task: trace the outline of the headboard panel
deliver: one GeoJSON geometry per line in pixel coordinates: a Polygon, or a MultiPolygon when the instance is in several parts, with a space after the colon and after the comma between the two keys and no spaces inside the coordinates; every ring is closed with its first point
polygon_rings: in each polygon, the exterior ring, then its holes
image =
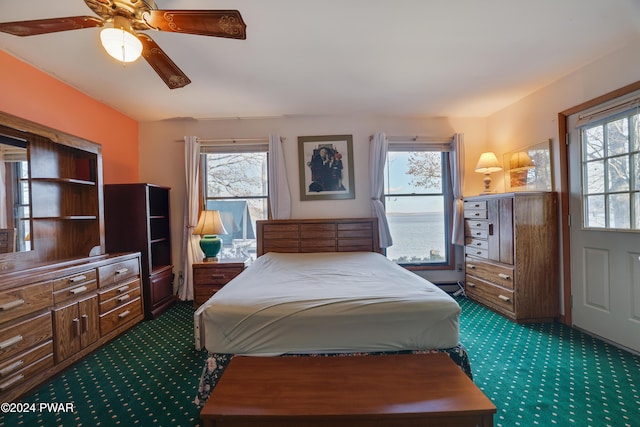
{"type": "Polygon", "coordinates": [[[269,252],[286,252],[290,253],[313,252],[351,252],[355,251],[380,252],[378,232],[378,223],[377,218],[349,218],[347,219],[309,219],[261,220],[257,221],[257,257],[269,252]]]}

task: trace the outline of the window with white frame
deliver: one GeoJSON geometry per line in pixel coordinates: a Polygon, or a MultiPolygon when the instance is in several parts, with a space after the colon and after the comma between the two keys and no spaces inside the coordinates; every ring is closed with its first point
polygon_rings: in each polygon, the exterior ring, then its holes
{"type": "Polygon", "coordinates": [[[451,184],[449,172],[448,152],[435,151],[428,145],[413,145],[406,146],[390,143],[385,167],[384,186],[384,204],[393,244],[386,252],[388,258],[401,265],[427,268],[429,267],[440,268],[452,265],[451,236],[451,211],[452,207],[451,184]]]}
{"type": "Polygon", "coordinates": [[[640,226],[640,114],[638,107],[640,99],[634,101],[623,103],[614,107],[609,107],[591,115],[582,115],[578,121],[581,133],[583,207],[584,229],[602,229],[638,231],[640,226]]]}
{"type": "Polygon", "coordinates": [[[268,144],[253,144],[241,146],[206,146],[202,148],[202,170],[204,205],[206,210],[219,210],[227,234],[219,236],[223,242],[221,258],[250,257],[256,259],[256,220],[268,219],[268,144]]]}

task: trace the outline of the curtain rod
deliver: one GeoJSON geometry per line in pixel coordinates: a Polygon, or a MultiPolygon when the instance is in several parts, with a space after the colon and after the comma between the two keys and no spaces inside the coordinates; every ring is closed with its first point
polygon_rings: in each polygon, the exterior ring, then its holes
{"type": "MultiPolygon", "coordinates": [[[[419,142],[442,143],[450,143],[453,139],[453,137],[440,137],[418,136],[387,136],[387,140],[390,142],[419,142]]],[[[374,136],[370,136],[370,140],[372,140],[374,136]]]]}
{"type": "MultiPolygon", "coordinates": [[[[222,143],[228,143],[240,145],[247,145],[263,143],[269,143],[269,137],[261,137],[259,138],[224,138],[212,139],[196,138],[199,143],[211,144],[222,143]]],[[[283,142],[286,138],[280,136],[280,141],[283,142]]],[[[184,139],[180,140],[176,140],[175,142],[184,142],[184,139]]]]}
{"type": "Polygon", "coordinates": [[[440,142],[444,143],[451,142],[452,137],[440,137],[418,136],[390,136],[386,138],[391,142],[407,142],[411,141],[412,142],[440,142]]]}

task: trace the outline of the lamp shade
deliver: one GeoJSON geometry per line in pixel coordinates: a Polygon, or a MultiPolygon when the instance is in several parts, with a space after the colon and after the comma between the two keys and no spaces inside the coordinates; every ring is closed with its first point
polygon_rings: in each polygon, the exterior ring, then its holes
{"type": "Polygon", "coordinates": [[[222,245],[222,240],[216,235],[221,234],[228,234],[221,220],[219,211],[215,210],[205,210],[201,212],[198,223],[193,232],[193,234],[202,236],[199,243],[204,255],[204,261],[216,261],[222,245]]]}
{"type": "Polygon", "coordinates": [[[513,172],[525,171],[531,169],[535,167],[535,165],[533,161],[527,152],[521,151],[523,152],[517,152],[511,155],[511,157],[509,160],[509,170],[513,172]]]}
{"type": "Polygon", "coordinates": [[[126,19],[118,16],[114,18],[113,27],[105,28],[100,32],[101,43],[108,54],[119,61],[126,62],[132,62],[138,59],[141,55],[143,48],[141,41],[134,35],[130,22],[126,19]]]}
{"type": "Polygon", "coordinates": [[[200,214],[199,220],[197,225],[193,231],[193,234],[198,235],[211,235],[228,234],[221,220],[219,211],[215,210],[203,210],[200,214]]]}
{"type": "Polygon", "coordinates": [[[482,173],[486,174],[496,172],[502,170],[502,167],[496,156],[493,152],[486,152],[481,154],[481,155],[475,169],[475,172],[482,173]]]}

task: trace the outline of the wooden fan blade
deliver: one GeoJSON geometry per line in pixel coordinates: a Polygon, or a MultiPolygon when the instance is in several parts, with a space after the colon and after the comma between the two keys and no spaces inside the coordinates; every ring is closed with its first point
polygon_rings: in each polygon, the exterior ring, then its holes
{"type": "Polygon", "coordinates": [[[18,36],[28,36],[44,34],[65,31],[94,27],[99,27],[103,25],[103,21],[101,19],[89,16],[77,16],[70,17],[10,22],[0,23],[0,32],[4,32],[10,34],[18,36]]]}
{"type": "Polygon", "coordinates": [[[192,82],[166,54],[155,42],[155,41],[145,34],[136,34],[138,39],[142,42],[143,46],[142,54],[145,59],[162,79],[170,89],[182,88],[192,82]]]}
{"type": "Polygon", "coordinates": [[[239,39],[246,39],[246,26],[238,10],[153,10],[144,15],[145,22],[152,28],[163,31],[193,34],[209,36],[239,39]]]}

